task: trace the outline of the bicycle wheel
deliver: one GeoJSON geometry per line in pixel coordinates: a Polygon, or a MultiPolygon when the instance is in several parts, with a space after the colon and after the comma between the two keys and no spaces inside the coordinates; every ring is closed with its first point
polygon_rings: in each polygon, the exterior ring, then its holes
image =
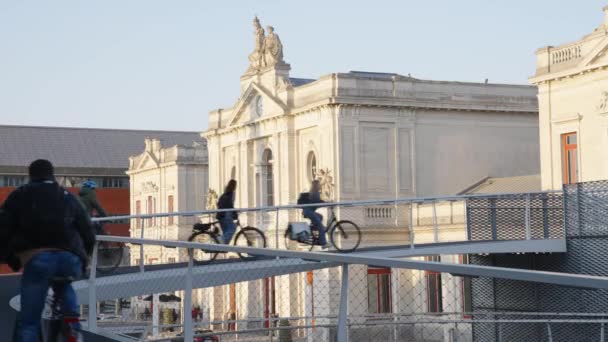
{"type": "Polygon", "coordinates": [[[340,252],[351,252],[355,250],[359,245],[361,241],[361,233],[359,227],[354,223],[350,221],[343,220],[338,222],[330,229],[330,237],[332,245],[340,252]]]}
{"type": "MultiPolygon", "coordinates": [[[[253,227],[243,227],[237,234],[235,238],[235,246],[249,247],[264,248],[266,247],[266,239],[264,233],[258,229],[253,227]]],[[[256,256],[245,253],[237,253],[241,259],[252,258],[256,256]]]]}
{"type": "MultiPolygon", "coordinates": [[[[189,237],[188,241],[192,242],[210,244],[220,244],[219,240],[215,235],[208,232],[195,232],[189,237]]],[[[212,251],[207,251],[201,248],[193,251],[193,259],[198,262],[203,263],[210,262],[216,259],[218,252],[212,251]]]]}
{"type": "Polygon", "coordinates": [[[97,259],[97,271],[101,273],[109,273],[115,270],[121,263],[123,257],[124,249],[124,243],[119,242],[101,241],[98,246],[97,259]]]}

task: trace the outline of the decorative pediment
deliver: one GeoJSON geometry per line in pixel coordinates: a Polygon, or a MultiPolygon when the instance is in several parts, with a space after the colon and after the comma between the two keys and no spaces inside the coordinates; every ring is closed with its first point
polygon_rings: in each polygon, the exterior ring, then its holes
{"type": "Polygon", "coordinates": [[[579,65],[585,67],[590,66],[596,64],[604,64],[608,62],[608,36],[598,42],[597,45],[592,48],[586,55],[582,60],[579,65]]]}
{"type": "Polygon", "coordinates": [[[150,152],[146,151],[145,153],[144,151],[144,157],[142,158],[141,159],[136,168],[140,170],[143,169],[156,168],[160,166],[160,163],[158,159],[150,152]]]}
{"type": "MultiPolygon", "coordinates": [[[[243,93],[240,99],[234,107],[233,116],[228,126],[253,120],[252,119],[252,108],[257,105],[254,103],[259,95],[265,103],[271,103],[285,111],[287,110],[287,106],[279,99],[272,95],[262,87],[255,83],[251,83],[243,93]]],[[[271,106],[265,105],[266,109],[271,106]]]]}

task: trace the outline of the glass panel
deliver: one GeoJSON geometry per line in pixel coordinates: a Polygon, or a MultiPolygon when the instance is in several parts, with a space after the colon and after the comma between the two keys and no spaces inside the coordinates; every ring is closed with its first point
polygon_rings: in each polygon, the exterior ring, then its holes
{"type": "Polygon", "coordinates": [[[576,144],[577,142],[577,134],[575,133],[571,133],[573,134],[568,134],[566,139],[566,143],[570,145],[571,144],[576,144]]]}
{"type": "Polygon", "coordinates": [[[378,278],[376,274],[367,274],[368,292],[368,313],[378,313],[378,278]]]}
{"type": "Polygon", "coordinates": [[[576,183],[578,178],[577,156],[577,152],[575,148],[574,150],[569,150],[568,153],[569,176],[570,183],[576,183]]]}

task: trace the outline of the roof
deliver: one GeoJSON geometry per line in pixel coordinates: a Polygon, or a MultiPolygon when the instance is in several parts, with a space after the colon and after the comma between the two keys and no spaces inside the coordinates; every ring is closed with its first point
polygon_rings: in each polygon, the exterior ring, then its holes
{"type": "Polygon", "coordinates": [[[315,79],[297,78],[289,78],[290,81],[293,86],[295,87],[307,84],[316,81],[315,79]]]}
{"type": "Polygon", "coordinates": [[[460,194],[479,194],[502,193],[517,193],[536,192],[541,191],[541,176],[537,174],[535,175],[529,175],[509,177],[502,177],[496,178],[488,177],[470,187],[460,194]]]}
{"type": "Polygon", "coordinates": [[[202,144],[203,140],[197,132],[160,131],[78,128],[18,126],[8,126],[0,125],[0,166],[23,167],[28,166],[33,160],[42,158],[50,160],[55,167],[72,168],[80,168],[127,169],[129,165],[129,156],[139,154],[144,150],[145,146],[144,142],[145,138],[156,138],[161,140],[162,145],[166,147],[176,145],[192,145],[195,141],[202,144]]]}

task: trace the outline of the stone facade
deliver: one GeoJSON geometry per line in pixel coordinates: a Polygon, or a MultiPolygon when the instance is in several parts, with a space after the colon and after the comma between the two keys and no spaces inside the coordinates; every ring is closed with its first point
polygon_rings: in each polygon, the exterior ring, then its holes
{"type": "Polygon", "coordinates": [[[537,59],[536,74],[529,81],[538,86],[540,138],[541,176],[543,189],[561,189],[563,183],[573,183],[608,179],[608,56],[606,52],[608,48],[608,7],[604,7],[605,18],[603,23],[591,33],[585,36],[581,40],[555,47],[550,46],[539,49],[536,53],[537,59]],[[576,135],[569,145],[574,146],[575,152],[565,153],[564,136],[572,133],[576,135]],[[569,180],[568,173],[572,173],[569,180]]]}
{"type": "MultiPolygon", "coordinates": [[[[145,152],[129,158],[129,168],[127,173],[130,177],[131,197],[131,215],[204,210],[208,185],[208,163],[206,146],[197,144],[190,146],[177,145],[170,147],[163,147],[159,139],[145,139],[145,152]]],[[[162,218],[138,220],[131,220],[131,237],[142,237],[141,233],[143,228],[144,238],[178,240],[186,240],[191,232],[191,228],[195,218],[178,216],[170,218],[162,218]]],[[[182,261],[175,249],[170,253],[159,247],[148,246],[145,250],[145,263],[164,263],[182,261]]],[[[136,251],[131,254],[132,264],[139,264],[140,253],[136,251]]]]}

